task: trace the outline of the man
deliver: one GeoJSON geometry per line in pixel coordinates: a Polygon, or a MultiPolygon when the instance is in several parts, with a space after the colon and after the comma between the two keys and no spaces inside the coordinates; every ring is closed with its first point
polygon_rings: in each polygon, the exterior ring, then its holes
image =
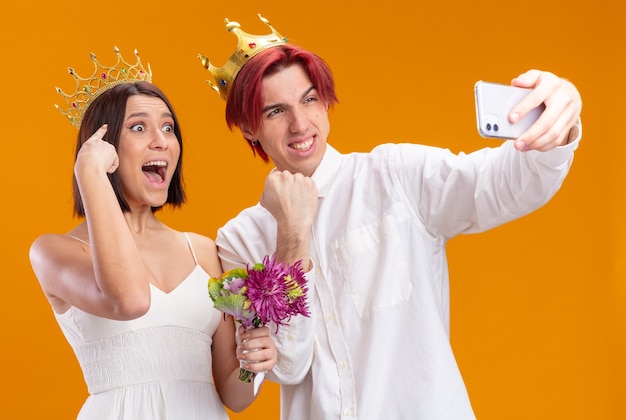
{"type": "Polygon", "coordinates": [[[255,153],[276,166],[268,176],[260,204],[244,210],[219,230],[216,240],[224,269],[242,266],[276,252],[280,259],[291,263],[302,259],[309,275],[312,318],[292,319],[291,325],[280,329],[275,338],[280,357],[269,378],[281,384],[281,417],[285,419],[471,419],[475,417],[449,342],[449,288],[445,244],[457,234],[483,231],[523,216],[542,206],[556,193],[568,171],[581,135],[579,119],[581,100],[576,88],[569,82],[547,72],[531,70],[512,80],[514,86],[532,88],[532,92],[513,109],[509,118],[514,123],[542,103],[547,106],[538,121],[514,141],[505,141],[501,146],[458,155],[447,150],[415,144],[383,144],[366,153],[341,154],[326,143],[330,128],[327,111],[337,102],[331,73],[324,61],[312,53],[292,45],[262,18],[272,30],[272,35],[257,36],[244,33],[236,22],[228,22],[227,29],[239,37],[239,46],[228,65],[218,69],[202,57],[204,66],[216,77],[214,87],[226,101],[226,118],[229,126],[239,128],[255,153]]]}

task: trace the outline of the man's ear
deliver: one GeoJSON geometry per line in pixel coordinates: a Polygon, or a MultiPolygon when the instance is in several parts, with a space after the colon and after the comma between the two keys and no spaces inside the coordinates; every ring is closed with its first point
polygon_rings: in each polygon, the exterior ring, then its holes
{"type": "Polygon", "coordinates": [[[255,136],[249,128],[247,127],[242,126],[241,128],[240,126],[240,130],[246,139],[251,142],[255,140],[256,140],[255,136]]]}

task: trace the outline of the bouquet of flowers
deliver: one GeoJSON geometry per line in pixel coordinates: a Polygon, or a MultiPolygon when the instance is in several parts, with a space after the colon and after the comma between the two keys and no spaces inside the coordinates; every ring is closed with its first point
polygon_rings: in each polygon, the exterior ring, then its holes
{"type": "MultiPolygon", "coordinates": [[[[208,286],[209,294],[216,308],[222,312],[231,315],[247,329],[264,326],[270,322],[275,322],[277,330],[280,325],[287,325],[292,316],[300,314],[304,316],[310,316],[308,305],[306,300],[307,288],[301,261],[291,265],[276,261],[275,254],[271,257],[265,256],[262,263],[255,264],[251,267],[233,269],[224,273],[218,278],[210,278],[208,286]]],[[[242,382],[249,383],[254,379],[255,374],[241,368],[239,378],[242,382]]]]}

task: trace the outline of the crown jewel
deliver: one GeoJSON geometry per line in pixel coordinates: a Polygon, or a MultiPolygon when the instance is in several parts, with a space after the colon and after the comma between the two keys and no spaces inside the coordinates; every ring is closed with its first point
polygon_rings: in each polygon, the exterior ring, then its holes
{"type": "Polygon", "coordinates": [[[88,107],[96,98],[109,89],[119,84],[140,81],[152,82],[152,74],[149,63],[147,70],[143,67],[137,50],[133,50],[136,57],[136,63],[132,65],[123,59],[118,48],[114,46],[114,50],[117,56],[117,62],[111,67],[102,66],[98,61],[95,54],[91,52],[91,59],[95,65],[94,73],[89,77],[83,78],[78,75],[72,67],[68,68],[69,74],[74,77],[76,84],[76,91],[72,94],[67,94],[57,87],[56,90],[65,100],[67,104],[67,110],[61,109],[59,105],[54,105],[70,122],[74,127],[79,128],[85,112],[88,107]]]}
{"type": "Polygon", "coordinates": [[[271,29],[272,33],[264,35],[254,35],[244,32],[238,22],[232,22],[225,18],[227,31],[236,35],[238,39],[237,47],[227,63],[219,69],[211,64],[207,56],[202,55],[198,55],[204,68],[210,71],[214,78],[216,83],[207,80],[207,83],[225,100],[227,100],[231,87],[237,75],[243,66],[253,57],[264,50],[277,46],[286,44],[289,41],[277,31],[269,22],[266,18],[258,14],[260,20],[264,23],[271,29]]]}

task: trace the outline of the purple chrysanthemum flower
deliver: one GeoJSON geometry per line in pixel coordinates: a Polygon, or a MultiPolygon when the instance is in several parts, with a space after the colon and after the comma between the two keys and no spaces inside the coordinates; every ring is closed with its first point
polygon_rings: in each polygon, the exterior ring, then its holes
{"type": "Polygon", "coordinates": [[[255,265],[252,269],[248,269],[249,278],[247,280],[248,289],[247,294],[257,315],[260,319],[263,325],[271,321],[279,325],[285,325],[284,320],[290,317],[290,310],[286,296],[286,285],[283,279],[287,273],[285,265],[277,262],[274,255],[271,260],[267,255],[263,260],[263,263],[255,265]]]}

